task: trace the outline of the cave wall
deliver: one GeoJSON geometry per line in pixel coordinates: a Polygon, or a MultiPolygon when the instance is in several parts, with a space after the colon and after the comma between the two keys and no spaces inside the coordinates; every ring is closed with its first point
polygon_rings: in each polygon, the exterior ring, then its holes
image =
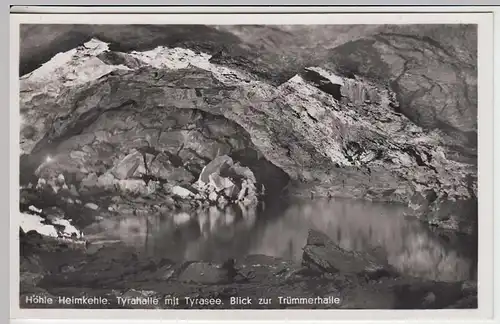
{"type": "MultiPolygon", "coordinates": [[[[462,140],[448,136],[440,127],[434,128],[435,123],[453,123],[460,132],[475,128],[470,118],[471,111],[458,116],[447,108],[436,114],[432,105],[410,104],[417,97],[427,103],[452,100],[451,106],[461,107],[461,96],[451,96],[466,83],[455,75],[448,80],[436,79],[436,75],[447,76],[451,65],[441,64],[448,51],[436,47],[434,43],[411,36],[377,34],[369,38],[345,43],[330,52],[330,61],[324,61],[322,67],[308,67],[280,84],[268,82],[244,69],[234,69],[214,62],[210,54],[183,48],[158,47],[144,52],[115,52],[111,45],[96,38],[68,52],[58,54],[40,68],[21,78],[21,133],[22,165],[34,169],[49,155],[59,155],[63,151],[68,156],[93,157],[101,166],[91,165],[97,174],[117,165],[106,161],[110,156],[119,160],[139,150],[154,157],[161,151],[175,168],[190,162],[186,169],[194,178],[201,167],[216,155],[226,153],[253,166],[262,180],[276,174],[280,186],[289,178],[305,195],[336,196],[380,200],[410,204],[413,198],[425,207],[435,201],[474,199],[474,187],[469,180],[477,181],[475,166],[457,149],[467,147],[462,140]],[[428,94],[420,87],[415,96],[405,95],[405,91],[415,86],[426,85],[409,80],[404,69],[402,77],[394,77],[399,57],[412,56],[401,64],[413,72],[422,70],[425,63],[442,68],[427,81],[443,91],[428,94]],[[410,115],[418,108],[437,118],[430,124],[410,115]],[[420,42],[426,43],[424,55],[413,48],[420,42]],[[396,51],[394,42],[407,47],[396,51]],[[353,61],[356,69],[345,70],[353,61]],[[394,60],[393,66],[386,63],[388,57],[394,60]]],[[[449,226],[456,227],[457,219],[466,220],[454,214],[449,226]]],[[[81,169],[69,160],[72,169],[81,169]]]]}

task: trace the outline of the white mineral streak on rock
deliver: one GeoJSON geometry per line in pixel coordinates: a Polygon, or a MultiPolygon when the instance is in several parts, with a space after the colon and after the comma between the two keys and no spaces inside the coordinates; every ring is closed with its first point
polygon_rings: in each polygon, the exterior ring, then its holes
{"type": "MultiPolygon", "coordinates": [[[[93,81],[115,70],[129,70],[129,68],[123,65],[108,65],[101,60],[96,56],[108,50],[108,44],[95,39],[93,39],[83,45],[66,52],[58,53],[50,60],[42,65],[37,69],[25,75],[20,78],[20,108],[37,96],[42,95],[47,96],[44,102],[47,107],[52,107],[52,103],[56,100],[63,89],[93,81]]],[[[37,136],[32,140],[23,139],[21,146],[21,152],[30,152],[39,139],[40,134],[45,126],[45,119],[34,120],[30,117],[22,116],[20,125],[22,130],[27,127],[35,129],[37,136]]],[[[30,112],[25,113],[29,116],[30,112]]]]}
{"type": "Polygon", "coordinates": [[[141,52],[134,51],[130,55],[137,59],[142,61],[147,64],[157,68],[179,69],[188,68],[193,66],[213,73],[214,77],[223,83],[229,85],[246,84],[258,82],[253,78],[249,74],[222,66],[217,65],[209,62],[211,55],[204,53],[196,53],[190,49],[178,48],[171,48],[160,46],[149,51],[141,52]]]}
{"type": "Polygon", "coordinates": [[[28,209],[32,211],[37,213],[41,213],[42,211],[42,209],[39,209],[32,205],[30,205],[28,209]]]}
{"type": "Polygon", "coordinates": [[[114,70],[119,69],[129,70],[129,68],[123,65],[107,65],[96,56],[108,50],[108,44],[96,39],[92,39],[83,45],[68,51],[56,54],[52,59],[42,65],[37,69],[21,77],[20,83],[21,91],[30,93],[22,96],[23,100],[28,101],[35,95],[40,92],[56,96],[58,95],[61,85],[66,86],[73,86],[95,80],[104,75],[114,70]]]}
{"type": "Polygon", "coordinates": [[[23,231],[27,233],[32,230],[34,230],[42,235],[54,237],[58,237],[58,234],[54,226],[50,225],[43,224],[44,219],[38,215],[34,215],[25,213],[20,213],[20,226],[23,231]]]}
{"type": "Polygon", "coordinates": [[[180,69],[187,68],[191,65],[199,67],[204,67],[206,68],[210,65],[209,60],[211,56],[202,52],[198,54],[188,49],[178,48],[171,48],[160,46],[151,50],[142,52],[133,51],[130,55],[154,67],[159,68],[180,69]]]}
{"type": "Polygon", "coordinates": [[[90,209],[95,210],[99,209],[99,206],[94,203],[87,203],[83,206],[90,209]]]}
{"type": "Polygon", "coordinates": [[[56,219],[51,222],[58,225],[64,226],[64,230],[61,234],[66,237],[70,237],[75,236],[78,238],[82,237],[81,233],[76,227],[71,224],[69,220],[63,219],[56,219]]]}

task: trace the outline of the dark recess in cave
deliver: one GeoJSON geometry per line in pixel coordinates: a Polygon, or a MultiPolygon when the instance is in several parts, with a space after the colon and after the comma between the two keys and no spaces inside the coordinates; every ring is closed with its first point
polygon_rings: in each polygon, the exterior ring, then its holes
{"type": "Polygon", "coordinates": [[[317,88],[326,93],[332,95],[335,99],[340,101],[342,99],[341,90],[341,85],[332,83],[332,82],[318,73],[314,71],[305,69],[307,70],[303,74],[302,72],[302,77],[307,81],[312,82],[317,88]]]}
{"type": "Polygon", "coordinates": [[[236,161],[239,161],[241,164],[250,168],[254,174],[258,183],[265,186],[266,195],[265,200],[271,200],[275,198],[281,193],[283,188],[289,183],[289,176],[282,170],[262,157],[260,155],[255,149],[247,148],[246,149],[235,152],[231,154],[231,158],[236,161]]]}

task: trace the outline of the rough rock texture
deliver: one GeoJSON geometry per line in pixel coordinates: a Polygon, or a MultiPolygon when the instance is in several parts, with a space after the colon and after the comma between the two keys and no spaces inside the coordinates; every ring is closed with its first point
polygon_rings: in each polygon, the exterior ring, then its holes
{"type": "MultiPolygon", "coordinates": [[[[411,206],[415,214],[439,226],[467,232],[474,231],[477,209],[477,121],[475,29],[470,26],[410,26],[403,27],[382,26],[351,30],[333,27],[339,40],[310,55],[300,54],[295,62],[270,51],[279,39],[295,41],[290,53],[304,53],[312,44],[298,42],[299,34],[319,35],[310,30],[283,26],[273,31],[250,27],[240,28],[170,27],[190,38],[194,28],[207,39],[179,43],[167,36],[156,38],[159,32],[142,25],[136,32],[156,35],[134,47],[131,40],[124,40],[99,26],[75,28],[75,33],[97,37],[52,59],[21,78],[21,146],[24,183],[35,182],[38,177],[53,178],[62,173],[77,187],[116,187],[141,194],[150,194],[149,180],[190,186],[208,163],[218,156],[227,155],[252,170],[259,190],[262,183],[269,192],[319,196],[342,196],[404,203],[411,206]],[[262,33],[262,60],[252,60],[257,32],[262,33]],[[116,36],[109,46],[105,41],[116,36]],[[30,169],[37,170],[35,179],[30,169]]],[[[316,39],[327,43],[336,37],[323,35],[316,39]]]]}
{"type": "Polygon", "coordinates": [[[199,283],[204,284],[219,284],[228,282],[228,277],[225,271],[218,266],[213,264],[200,262],[195,262],[189,264],[180,274],[178,279],[183,282],[199,283]]]}
{"type": "Polygon", "coordinates": [[[457,138],[457,142],[472,148],[477,145],[477,52],[475,44],[477,37],[473,29],[462,26],[449,27],[439,32],[425,31],[419,35],[402,30],[386,31],[368,38],[346,43],[334,49],[331,54],[331,62],[340,69],[351,74],[368,76],[389,84],[397,94],[400,105],[399,110],[417,124],[427,128],[438,128],[457,138]],[[462,41],[455,41],[460,37],[462,41]]]}
{"type": "MultiPolygon", "coordinates": [[[[359,76],[352,78],[334,74],[328,70],[311,67],[277,87],[254,79],[251,75],[208,63],[208,56],[181,49],[158,48],[146,53],[119,54],[134,57],[142,63],[136,68],[107,64],[94,56],[107,52],[107,45],[97,40],[93,40],[76,49],[70,66],[54,59],[21,80],[22,87],[31,89],[21,93],[21,109],[24,120],[21,142],[25,160],[34,165],[42,164],[37,170],[52,170],[57,174],[66,172],[92,186],[97,180],[92,174],[111,174],[119,180],[146,175],[158,180],[172,180],[188,184],[193,177],[198,177],[207,162],[222,154],[248,156],[248,150],[256,152],[252,163],[264,159],[268,174],[280,168],[304,193],[304,187],[318,195],[341,195],[406,203],[411,202],[419,214],[424,214],[440,225],[465,231],[472,231],[471,221],[455,209],[443,216],[429,213],[432,208],[450,202],[462,204],[473,211],[477,195],[475,165],[456,158],[457,152],[450,147],[447,137],[439,131],[427,131],[400,113],[400,107],[409,107],[396,98],[407,98],[401,93],[396,93],[389,87],[359,76]],[[90,68],[94,74],[85,82],[79,77],[90,68]],[[49,87],[41,75],[49,75],[54,81],[49,87]],[[78,76],[74,81],[65,81],[69,72],[78,76]],[[159,158],[154,174],[149,165],[159,158]],[[52,156],[50,162],[41,162],[48,155],[52,156]]],[[[121,184],[129,189],[131,183],[121,184]]],[[[255,168],[256,174],[264,174],[255,168]]]]}
{"type": "Polygon", "coordinates": [[[385,27],[374,25],[323,25],[318,31],[313,25],[282,25],[268,26],[250,25],[232,26],[218,25],[214,26],[192,25],[114,25],[112,29],[107,25],[34,25],[26,24],[21,26],[21,52],[20,75],[26,74],[34,70],[58,53],[70,50],[94,37],[110,43],[111,53],[102,55],[103,60],[111,59],[135,65],[141,64],[136,60],[124,55],[119,52],[141,51],[150,50],[158,46],[189,48],[194,51],[201,51],[213,56],[211,60],[215,63],[246,69],[259,77],[279,83],[294,75],[293,71],[316,57],[324,57],[329,49],[349,41],[371,34],[385,27]]]}

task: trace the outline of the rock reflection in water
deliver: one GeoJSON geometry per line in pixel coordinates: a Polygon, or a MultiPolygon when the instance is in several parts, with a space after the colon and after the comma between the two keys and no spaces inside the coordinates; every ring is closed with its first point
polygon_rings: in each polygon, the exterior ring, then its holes
{"type": "Polygon", "coordinates": [[[257,219],[257,209],[241,206],[230,206],[222,210],[214,206],[207,209],[190,212],[175,212],[171,214],[125,214],[119,217],[102,219],[98,224],[87,230],[87,237],[95,241],[109,241],[119,240],[125,243],[138,248],[139,252],[179,260],[197,260],[218,261],[244,254],[250,247],[257,219]]]}
{"type": "Polygon", "coordinates": [[[461,247],[453,245],[441,239],[424,224],[416,220],[403,217],[405,206],[357,201],[343,199],[328,200],[317,200],[295,204],[287,208],[280,217],[269,222],[250,252],[281,256],[299,261],[302,256],[302,250],[307,238],[307,228],[313,228],[322,231],[334,240],[338,245],[347,250],[359,250],[364,251],[376,249],[382,252],[392,266],[405,273],[430,279],[445,281],[454,281],[467,279],[471,277],[471,258],[461,251],[461,247]]]}
{"type": "Polygon", "coordinates": [[[402,206],[336,199],[327,201],[319,200],[297,202],[286,207],[270,208],[264,210],[248,209],[242,206],[228,207],[222,211],[216,207],[190,213],[182,212],[169,215],[162,214],[135,216],[102,220],[98,230],[105,235],[107,239],[117,239],[139,248],[141,252],[177,260],[196,260],[219,261],[232,257],[239,257],[250,254],[262,254],[290,259],[300,262],[302,255],[302,248],[305,244],[309,227],[324,232],[342,247],[349,250],[370,250],[376,247],[384,254],[390,264],[407,274],[445,281],[465,280],[471,277],[471,257],[463,249],[443,240],[421,223],[413,219],[404,218],[403,214],[406,209],[402,206]]]}

